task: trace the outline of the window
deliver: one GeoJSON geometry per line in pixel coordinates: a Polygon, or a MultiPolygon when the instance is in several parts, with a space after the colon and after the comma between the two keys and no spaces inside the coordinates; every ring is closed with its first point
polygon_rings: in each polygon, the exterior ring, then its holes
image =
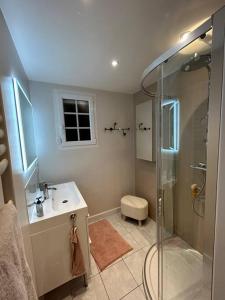
{"type": "Polygon", "coordinates": [[[57,125],[58,143],[63,147],[71,147],[76,146],[91,145],[96,144],[95,129],[94,107],[94,103],[93,96],[82,94],[77,94],[66,92],[57,92],[58,97],[57,106],[57,119],[56,117],[57,125]]]}

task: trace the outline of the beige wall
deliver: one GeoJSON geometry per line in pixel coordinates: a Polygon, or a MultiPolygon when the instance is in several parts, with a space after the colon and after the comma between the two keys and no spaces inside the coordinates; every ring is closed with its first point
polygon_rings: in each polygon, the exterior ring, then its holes
{"type": "MultiPolygon", "coordinates": [[[[168,174],[167,179],[176,178],[173,188],[173,194],[174,198],[168,198],[166,192],[164,195],[164,209],[165,219],[172,215],[175,233],[197,250],[203,252],[203,239],[204,219],[196,215],[193,211],[192,206],[191,185],[196,182],[199,187],[202,186],[204,178],[202,173],[189,167],[192,164],[196,164],[200,162],[206,163],[206,151],[205,142],[207,123],[207,119],[204,119],[207,113],[208,81],[208,74],[206,68],[201,69],[193,72],[177,72],[164,79],[164,92],[168,95],[175,95],[180,102],[180,148],[178,154],[174,155],[173,162],[173,174],[168,174]],[[173,202],[171,205],[168,205],[169,200],[173,202]]],[[[171,160],[164,156],[163,167],[165,173],[168,173],[168,163],[171,164],[171,160]]],[[[199,213],[203,214],[203,204],[198,205],[199,201],[196,201],[196,208],[199,213]]]]}
{"type": "MultiPolygon", "coordinates": [[[[13,110],[15,106],[14,102],[13,91],[10,91],[10,87],[7,83],[11,82],[12,77],[16,77],[20,82],[28,94],[29,92],[28,81],[22,65],[19,58],[14,45],[6,24],[3,16],[0,11],[0,39],[1,43],[0,60],[0,76],[1,80],[2,96],[5,97],[5,100],[9,105],[13,116],[13,110]]],[[[2,177],[3,181],[3,186],[5,197],[5,201],[7,201],[14,195],[13,187],[16,183],[13,179],[12,174],[9,169],[2,177]]],[[[24,194],[23,199],[19,199],[17,205],[21,208],[19,211],[19,218],[21,214],[21,223],[23,223],[25,217],[24,214],[24,194]]],[[[22,167],[17,165],[21,164],[21,160],[15,163],[11,160],[12,168],[12,172],[17,174],[21,173],[22,167]]],[[[11,116],[6,114],[5,116],[7,125],[12,122],[10,121],[12,120],[11,116]]],[[[7,108],[5,104],[4,111],[6,112],[7,108]]],[[[11,152],[11,157],[13,154],[11,152]]],[[[18,132],[14,133],[17,134],[18,132]]],[[[9,152],[8,157],[9,159],[9,152]]],[[[3,105],[2,108],[3,111],[3,105]]]]}
{"type": "MultiPolygon", "coordinates": [[[[200,162],[206,163],[206,147],[204,139],[205,139],[207,134],[206,130],[208,120],[203,118],[207,117],[208,103],[208,73],[206,69],[202,69],[191,73],[181,73],[180,78],[180,87],[178,91],[178,98],[180,98],[181,132],[180,145],[180,149],[177,166],[176,165],[177,178],[180,178],[176,187],[176,192],[175,196],[176,202],[176,213],[175,218],[176,230],[179,235],[197,250],[201,252],[203,251],[203,239],[204,219],[195,214],[192,209],[192,201],[190,185],[196,182],[200,188],[203,183],[205,174],[190,168],[190,164],[196,164],[200,162]]],[[[196,209],[200,214],[204,214],[202,204],[198,205],[198,201],[196,201],[196,209]]]]}
{"type": "MultiPolygon", "coordinates": [[[[140,159],[135,159],[135,191],[136,195],[144,198],[148,200],[149,204],[149,214],[151,218],[156,219],[156,165],[155,161],[151,162],[140,159]]],[[[143,102],[148,101],[150,98],[141,92],[139,92],[134,95],[134,110],[136,105],[143,102]]],[[[153,109],[152,107],[153,115],[153,142],[152,141],[153,149],[153,158],[155,155],[155,115],[154,110],[155,105],[153,100],[153,109]]],[[[152,89],[156,88],[154,85],[152,89]]]]}
{"type": "MultiPolygon", "coordinates": [[[[14,44],[9,32],[3,16],[0,9],[0,42],[1,46],[0,55],[0,81],[2,82],[4,77],[9,76],[11,77],[14,76],[20,79],[21,82],[26,90],[27,92],[28,85],[28,81],[18,55],[15,48],[14,44]]],[[[3,184],[3,188],[5,199],[14,199],[11,166],[9,167],[2,177],[3,184]]],[[[4,117],[4,112],[2,98],[0,95],[0,112],[4,117]]],[[[5,157],[9,159],[9,151],[7,151],[5,157]]],[[[3,142],[8,145],[7,137],[3,142]]],[[[5,130],[5,122],[3,126],[5,130]]]]}
{"type": "Polygon", "coordinates": [[[32,254],[29,233],[29,225],[27,213],[24,188],[28,178],[31,174],[32,170],[28,173],[24,173],[22,167],[18,130],[15,111],[15,106],[14,95],[12,85],[12,77],[16,77],[19,81],[28,95],[29,95],[28,81],[22,65],[21,63],[10,34],[1,11],[0,12],[0,41],[1,45],[0,50],[0,77],[2,94],[1,109],[3,113],[3,102],[4,104],[5,123],[7,130],[8,141],[10,146],[10,156],[7,152],[7,158],[12,162],[6,173],[2,176],[3,182],[3,189],[6,202],[13,197],[18,211],[19,220],[22,230],[27,258],[33,272],[32,254]]]}
{"type": "Polygon", "coordinates": [[[36,137],[39,161],[40,177],[43,180],[54,183],[70,181],[75,181],[88,205],[90,214],[93,215],[120,206],[120,199],[124,194],[134,193],[134,141],[133,98],[131,95],[94,90],[77,88],[37,82],[30,82],[30,89],[32,102],[34,106],[35,118],[35,125],[36,137]],[[60,150],[56,143],[56,139],[54,115],[54,90],[58,90],[57,89],[91,93],[96,95],[97,146],[82,147],[74,150],[60,150]],[[115,132],[105,132],[103,128],[112,126],[114,122],[118,122],[119,127],[130,127],[131,131],[124,137],[121,133],[115,132]]]}
{"type": "MultiPolygon", "coordinates": [[[[206,115],[207,109],[208,83],[208,77],[206,69],[202,69],[194,72],[188,73],[177,72],[164,79],[164,93],[168,95],[175,95],[180,101],[180,150],[178,155],[163,154],[162,179],[164,182],[164,195],[165,199],[164,208],[165,212],[164,219],[164,224],[168,232],[174,232],[180,236],[197,250],[202,251],[203,247],[203,228],[204,224],[203,219],[194,214],[192,209],[191,184],[196,182],[200,187],[203,181],[201,173],[194,171],[190,168],[190,164],[201,162],[206,162],[206,153],[203,141],[206,134],[205,130],[207,125],[207,120],[200,120],[206,115]],[[173,178],[177,178],[175,182],[172,182],[173,178]]],[[[145,197],[150,202],[150,216],[155,220],[156,206],[156,163],[135,159],[135,190],[137,196],[145,197]]],[[[134,96],[134,106],[139,103],[149,100],[149,97],[138,91],[134,96]]],[[[153,147],[155,151],[155,128],[153,128],[154,135],[153,140],[153,147]]],[[[195,207],[202,213],[202,204],[195,207]]],[[[153,107],[153,124],[155,127],[155,113],[153,107]]]]}

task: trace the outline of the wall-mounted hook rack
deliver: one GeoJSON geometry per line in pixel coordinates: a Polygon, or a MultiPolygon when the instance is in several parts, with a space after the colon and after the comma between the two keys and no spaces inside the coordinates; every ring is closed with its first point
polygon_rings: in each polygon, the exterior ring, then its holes
{"type": "Polygon", "coordinates": [[[138,130],[143,131],[151,130],[151,128],[149,127],[144,127],[144,124],[143,123],[139,123],[138,126],[138,130]]]}
{"type": "Polygon", "coordinates": [[[113,127],[107,128],[105,128],[105,131],[109,131],[113,132],[114,131],[118,131],[122,132],[123,136],[126,136],[128,131],[131,129],[129,128],[123,128],[117,127],[118,123],[116,122],[114,122],[113,127]]]}

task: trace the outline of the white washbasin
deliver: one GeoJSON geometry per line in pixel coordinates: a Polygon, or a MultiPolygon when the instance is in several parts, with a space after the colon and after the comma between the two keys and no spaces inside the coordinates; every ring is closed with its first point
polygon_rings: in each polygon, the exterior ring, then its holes
{"type": "MultiPolygon", "coordinates": [[[[71,242],[70,238],[71,230],[75,224],[77,231],[85,265],[86,275],[89,276],[90,272],[90,252],[89,245],[88,222],[88,207],[74,182],[54,185],[56,190],[49,190],[49,198],[43,202],[44,217],[37,217],[35,205],[32,205],[36,197],[42,195],[42,192],[33,192],[33,197],[28,198],[29,202],[28,206],[30,209],[28,211],[30,223],[29,230],[32,248],[37,288],[37,292],[39,297],[75,278],[71,272],[71,242]],[[70,217],[74,214],[75,218],[70,217]]],[[[30,194],[34,190],[30,189],[30,194]]]]}
{"type": "MultiPolygon", "coordinates": [[[[38,217],[36,213],[36,207],[34,204],[31,210],[29,210],[29,218],[30,224],[57,216],[79,210],[83,208],[87,208],[87,205],[76,185],[75,182],[67,182],[69,183],[58,184],[50,187],[57,189],[55,190],[49,190],[49,198],[43,202],[43,206],[44,214],[42,217],[38,217]]],[[[41,196],[41,191],[40,194],[41,196]]]]}

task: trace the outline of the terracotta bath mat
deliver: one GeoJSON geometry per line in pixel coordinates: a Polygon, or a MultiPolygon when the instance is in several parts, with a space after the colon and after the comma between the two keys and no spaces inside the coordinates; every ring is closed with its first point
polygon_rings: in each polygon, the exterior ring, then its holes
{"type": "Polygon", "coordinates": [[[103,219],[103,220],[97,222],[89,225],[89,232],[91,240],[91,252],[98,266],[101,271],[105,269],[108,266],[122,256],[133,249],[120,235],[113,227],[108,221],[103,219]]]}

